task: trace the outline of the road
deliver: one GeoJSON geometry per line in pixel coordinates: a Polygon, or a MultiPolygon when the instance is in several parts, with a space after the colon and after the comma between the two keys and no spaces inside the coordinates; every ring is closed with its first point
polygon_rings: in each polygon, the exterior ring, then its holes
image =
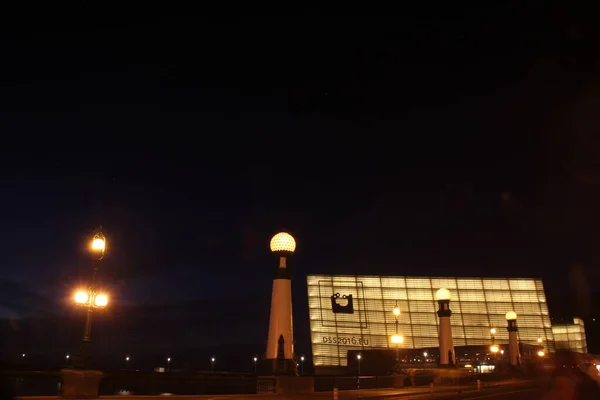
{"type": "Polygon", "coordinates": [[[508,388],[488,389],[480,392],[474,391],[468,391],[460,394],[454,393],[443,393],[412,396],[408,395],[405,397],[398,397],[397,400],[405,399],[408,400],[425,400],[429,399],[460,400],[488,400],[543,400],[545,396],[545,390],[535,387],[530,387],[526,388],[516,388],[512,389],[508,388]]]}

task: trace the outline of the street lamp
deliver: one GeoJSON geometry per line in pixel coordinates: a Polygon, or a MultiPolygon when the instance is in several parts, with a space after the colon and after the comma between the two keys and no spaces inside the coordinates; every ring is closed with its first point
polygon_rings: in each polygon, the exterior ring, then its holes
{"type": "Polygon", "coordinates": [[[125,357],[126,369],[128,369],[128,365],[130,360],[130,356],[128,355],[125,357]]]}
{"type": "Polygon", "coordinates": [[[67,355],[66,353],[65,358],[67,361],[70,359],[70,355],[68,354],[67,355]]]}
{"type": "Polygon", "coordinates": [[[303,366],[305,358],[306,357],[302,356],[300,357],[301,363],[301,373],[303,376],[303,366]]]}
{"type": "Polygon", "coordinates": [[[76,305],[86,308],[86,317],[83,337],[77,363],[79,368],[89,368],[91,361],[91,336],[92,314],[94,309],[107,307],[108,301],[108,297],[106,294],[97,292],[96,283],[96,277],[98,270],[98,264],[104,257],[106,246],[106,238],[99,230],[93,237],[91,242],[90,249],[94,260],[92,277],[90,285],[87,290],[80,290],[75,293],[74,298],[76,305]]]}
{"type": "Polygon", "coordinates": [[[361,370],[360,372],[361,366],[361,358],[362,358],[361,354],[358,354],[357,357],[358,366],[357,383],[357,389],[360,389],[360,376],[361,370]]]}
{"type": "Polygon", "coordinates": [[[538,337],[537,341],[540,345],[542,343],[543,339],[540,337],[538,337]]]}
{"type": "Polygon", "coordinates": [[[490,350],[495,356],[499,351],[499,347],[497,345],[493,345],[491,347],[490,345],[490,350]]]}
{"type": "Polygon", "coordinates": [[[171,357],[169,357],[171,356],[167,357],[167,362],[168,366],[167,367],[167,371],[171,372],[170,371],[170,369],[171,357]]]}
{"type": "Polygon", "coordinates": [[[545,356],[545,352],[541,350],[537,352],[537,354],[539,357],[543,357],[545,356]]]}
{"type": "Polygon", "coordinates": [[[214,355],[211,359],[211,372],[215,373],[214,372],[214,366],[215,362],[215,358],[214,355]]]}
{"type": "Polygon", "coordinates": [[[401,314],[401,311],[398,305],[398,304],[397,300],[393,309],[393,313],[395,320],[395,333],[391,338],[392,344],[393,342],[396,346],[396,368],[398,367],[397,365],[399,361],[399,344],[403,343],[403,337],[399,335],[399,318],[401,314]]]}
{"type": "Polygon", "coordinates": [[[254,364],[254,374],[257,375],[257,362],[258,358],[256,356],[253,358],[254,364]]]}

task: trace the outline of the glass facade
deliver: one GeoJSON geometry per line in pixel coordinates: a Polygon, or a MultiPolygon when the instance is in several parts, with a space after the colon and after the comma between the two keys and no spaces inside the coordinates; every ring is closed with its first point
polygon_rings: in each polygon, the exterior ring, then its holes
{"type": "Polygon", "coordinates": [[[454,346],[488,345],[492,343],[490,328],[496,328],[495,344],[509,343],[505,313],[513,309],[518,315],[519,338],[522,343],[537,345],[537,339],[541,337],[547,350],[554,351],[554,337],[542,281],[537,279],[493,279],[471,278],[403,277],[308,275],[307,282],[313,359],[315,366],[346,366],[348,350],[385,349],[395,349],[396,344],[391,343],[391,336],[396,333],[395,317],[392,311],[397,303],[401,311],[398,321],[398,333],[404,337],[404,342],[398,347],[418,349],[438,346],[438,321],[435,294],[438,289],[445,288],[451,292],[450,308],[452,312],[451,321],[454,346]]]}
{"type": "Polygon", "coordinates": [[[573,324],[568,324],[554,325],[552,329],[555,340],[556,349],[560,349],[569,350],[580,353],[587,353],[587,346],[584,323],[580,318],[573,318],[573,324]]]}

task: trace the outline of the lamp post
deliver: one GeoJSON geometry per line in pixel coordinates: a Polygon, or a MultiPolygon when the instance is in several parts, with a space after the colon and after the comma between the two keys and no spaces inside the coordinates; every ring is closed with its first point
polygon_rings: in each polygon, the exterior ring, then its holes
{"type": "Polygon", "coordinates": [[[505,316],[507,323],[507,330],[509,334],[509,357],[511,366],[517,366],[519,362],[519,355],[518,340],[517,336],[518,328],[516,324],[517,314],[513,311],[508,311],[505,316]]]}
{"type": "Polygon", "coordinates": [[[254,375],[257,375],[257,362],[258,358],[256,356],[253,358],[254,364],[254,375]]]}
{"type": "Polygon", "coordinates": [[[214,372],[214,368],[215,362],[216,361],[214,355],[211,359],[211,372],[215,373],[214,372]]]}
{"type": "Polygon", "coordinates": [[[77,359],[77,367],[81,369],[86,369],[91,367],[91,334],[92,316],[94,309],[107,307],[108,301],[108,295],[97,292],[96,282],[96,278],[99,266],[99,261],[103,259],[105,253],[106,243],[106,237],[99,231],[93,236],[90,248],[94,260],[92,277],[91,282],[87,290],[80,290],[75,293],[74,300],[77,305],[86,308],[86,316],[84,329],[84,333],[79,353],[77,359]]]}
{"type": "Polygon", "coordinates": [[[301,365],[301,373],[303,376],[303,368],[305,357],[303,356],[300,357],[301,365]]]}
{"type": "Polygon", "coordinates": [[[440,365],[446,366],[455,364],[455,353],[453,343],[450,316],[451,318],[451,312],[449,305],[451,299],[451,295],[449,290],[445,288],[441,288],[436,292],[435,297],[439,306],[437,313],[439,320],[439,341],[440,365]]]}
{"type": "Polygon", "coordinates": [[[265,370],[270,369],[271,373],[277,375],[298,375],[297,363],[295,359],[292,307],[292,281],[294,269],[288,262],[296,249],[296,241],[289,233],[279,232],[270,240],[270,249],[278,259],[274,275],[272,290],[270,315],[268,336],[265,360],[265,370]]]}
{"type": "Polygon", "coordinates": [[[361,358],[362,358],[361,354],[358,354],[357,357],[358,368],[357,379],[357,389],[360,389],[360,383],[361,365],[361,358]]]}
{"type": "Polygon", "coordinates": [[[128,354],[125,358],[126,367],[126,371],[128,369],[128,365],[130,360],[130,356],[128,354]]]}
{"type": "Polygon", "coordinates": [[[398,304],[397,300],[393,309],[393,313],[395,320],[395,333],[392,337],[391,340],[396,346],[396,368],[399,361],[399,346],[403,341],[403,337],[399,335],[399,318],[401,314],[401,311],[398,305],[398,304]]]}
{"type": "Polygon", "coordinates": [[[167,371],[170,372],[170,368],[171,358],[170,356],[168,357],[167,358],[167,371]]]}

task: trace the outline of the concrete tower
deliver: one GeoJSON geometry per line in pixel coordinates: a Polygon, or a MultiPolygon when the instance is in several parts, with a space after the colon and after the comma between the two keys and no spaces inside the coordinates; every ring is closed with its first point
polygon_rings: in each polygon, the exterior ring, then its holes
{"type": "Polygon", "coordinates": [[[507,328],[509,335],[509,350],[510,366],[518,366],[520,357],[519,351],[518,338],[518,328],[516,324],[517,314],[513,311],[506,312],[507,328]]]}
{"type": "Polygon", "coordinates": [[[439,319],[439,341],[440,363],[441,366],[446,366],[455,365],[455,353],[453,343],[450,316],[451,318],[451,311],[449,305],[451,297],[449,290],[442,288],[436,292],[435,298],[438,302],[439,308],[437,312],[439,319]]]}
{"type": "Polygon", "coordinates": [[[293,270],[287,263],[287,259],[294,253],[296,246],[295,239],[288,233],[280,232],[271,239],[270,245],[271,251],[278,256],[278,261],[273,282],[269,329],[266,352],[266,359],[263,363],[262,372],[277,375],[299,375],[294,357],[294,346],[291,283],[293,270]]]}

